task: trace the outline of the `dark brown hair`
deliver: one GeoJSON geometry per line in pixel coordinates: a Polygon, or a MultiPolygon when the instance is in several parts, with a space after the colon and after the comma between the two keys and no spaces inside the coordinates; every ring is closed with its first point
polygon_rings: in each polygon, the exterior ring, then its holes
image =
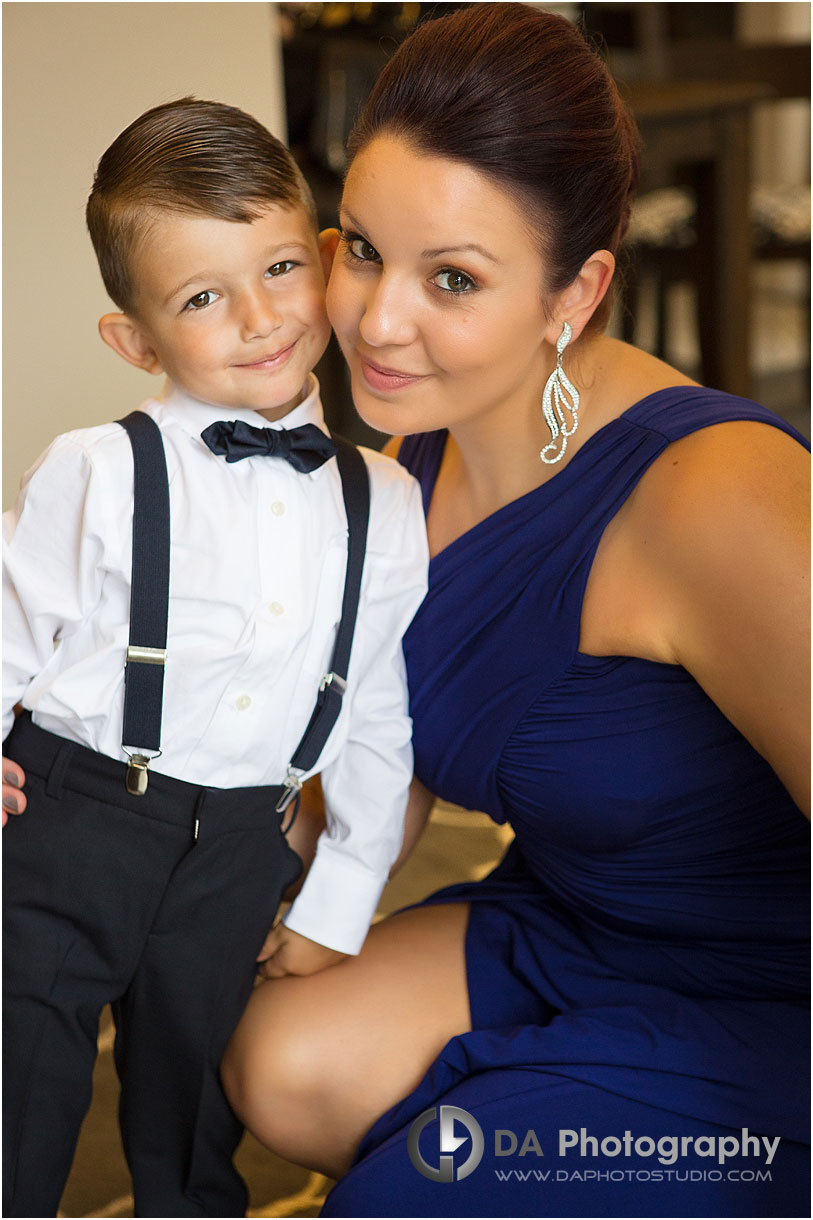
{"type": "Polygon", "coordinates": [[[107,293],[122,311],[133,312],[136,292],[130,269],[134,248],[148,234],[151,221],[162,211],[190,213],[239,222],[251,222],[270,204],[305,208],[315,229],[316,215],[310,190],[286,147],[253,117],[229,105],[187,97],[149,109],[118,136],[99,161],[86,211],[87,223],[107,293]]]}
{"type": "MultiPolygon", "coordinates": [[[[590,47],[580,30],[565,18],[520,3],[473,4],[447,16],[426,21],[401,45],[383,70],[349,138],[348,151],[350,160],[380,133],[394,134],[429,154],[457,160],[480,171],[511,193],[527,215],[548,269],[545,293],[557,293],[574,280],[585,261],[599,248],[615,253],[625,232],[638,179],[638,140],[636,128],[599,54],[590,47]]],[[[596,328],[606,324],[612,302],[605,298],[590,323],[596,328]]]]}

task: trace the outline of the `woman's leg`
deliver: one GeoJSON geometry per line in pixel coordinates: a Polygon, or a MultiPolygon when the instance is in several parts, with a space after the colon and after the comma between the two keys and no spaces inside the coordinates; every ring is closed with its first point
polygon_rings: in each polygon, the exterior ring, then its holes
{"type": "Polygon", "coordinates": [[[361,1138],[383,1112],[413,1089],[449,1039],[471,1029],[464,952],[469,905],[451,904],[410,909],[373,926],[361,954],[316,975],[270,981],[257,988],[226,1052],[222,1068],[223,1085],[236,1112],[251,1132],[278,1155],[335,1178],[347,1171],[361,1138]]]}

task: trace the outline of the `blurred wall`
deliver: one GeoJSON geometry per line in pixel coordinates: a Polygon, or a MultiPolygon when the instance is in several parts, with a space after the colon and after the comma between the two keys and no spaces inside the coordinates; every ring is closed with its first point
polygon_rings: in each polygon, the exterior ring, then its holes
{"type": "Polygon", "coordinates": [[[102,284],[84,222],[84,208],[97,161],[112,139],[146,108],[188,94],[238,105],[254,115],[280,137],[286,137],[276,6],[268,3],[3,3],[4,202],[3,419],[3,506],[13,503],[21,474],[57,433],[119,417],[155,391],[158,381],[124,363],[97,337],[96,321],[112,308],[102,284]]]}

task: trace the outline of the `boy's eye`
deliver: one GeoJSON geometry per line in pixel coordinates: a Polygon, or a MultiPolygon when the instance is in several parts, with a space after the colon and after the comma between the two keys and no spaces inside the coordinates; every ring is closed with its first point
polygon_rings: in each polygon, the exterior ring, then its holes
{"type": "Polygon", "coordinates": [[[470,276],[458,270],[452,269],[445,269],[435,274],[434,281],[443,291],[457,295],[476,289],[476,285],[470,276]]]}
{"type": "Polygon", "coordinates": [[[197,294],[190,299],[183,308],[194,311],[202,309],[211,304],[216,298],[216,294],[208,290],[197,294]]]}
{"type": "Polygon", "coordinates": [[[297,265],[291,260],[283,260],[272,265],[268,268],[266,274],[271,277],[277,277],[285,274],[297,265]]]}

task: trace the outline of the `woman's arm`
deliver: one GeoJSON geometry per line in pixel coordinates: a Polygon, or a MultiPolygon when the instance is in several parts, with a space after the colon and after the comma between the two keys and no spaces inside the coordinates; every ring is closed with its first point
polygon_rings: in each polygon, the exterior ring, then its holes
{"type": "Polygon", "coordinates": [[[410,788],[404,824],[404,832],[401,850],[390,872],[391,877],[400,869],[414,849],[428,821],[434,802],[434,797],[417,778],[413,778],[410,788]]]}
{"type": "Polygon", "coordinates": [[[790,437],[772,426],[747,421],[712,426],[673,444],[644,477],[634,515],[639,553],[650,577],[665,645],[673,660],[685,667],[775,771],[799,806],[810,816],[809,455],[790,437]]]}

